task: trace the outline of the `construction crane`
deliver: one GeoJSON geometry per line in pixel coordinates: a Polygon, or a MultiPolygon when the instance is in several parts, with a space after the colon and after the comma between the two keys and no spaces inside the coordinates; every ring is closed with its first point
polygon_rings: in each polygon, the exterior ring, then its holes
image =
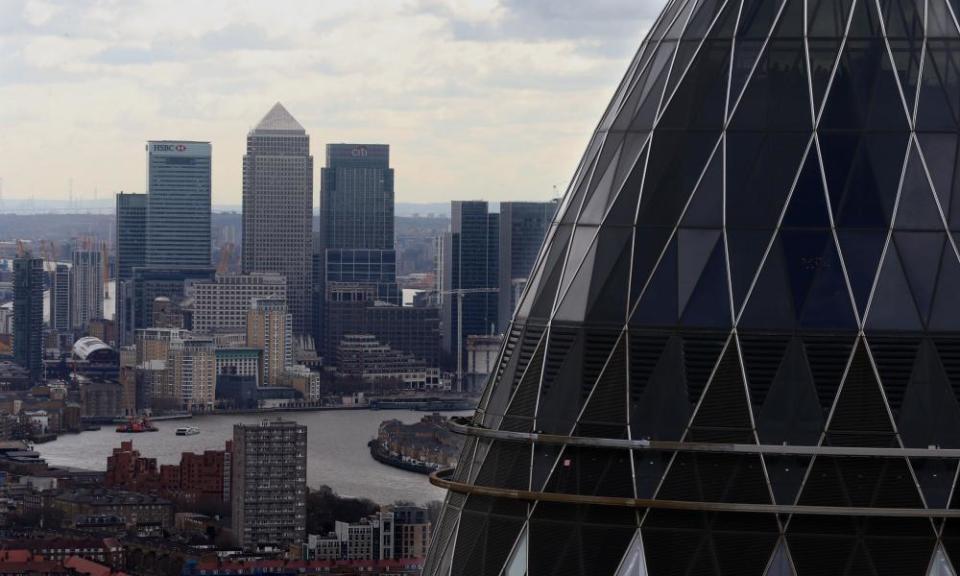
{"type": "Polygon", "coordinates": [[[233,242],[228,242],[223,244],[220,250],[220,255],[216,271],[217,274],[226,274],[229,270],[230,261],[232,257],[234,246],[233,242]]]}
{"type": "Polygon", "coordinates": [[[458,330],[457,339],[458,343],[457,350],[457,384],[458,392],[463,392],[463,345],[464,347],[462,314],[463,310],[463,296],[471,294],[499,293],[499,288],[468,288],[466,289],[457,289],[438,292],[442,295],[457,295],[457,325],[458,330]]]}

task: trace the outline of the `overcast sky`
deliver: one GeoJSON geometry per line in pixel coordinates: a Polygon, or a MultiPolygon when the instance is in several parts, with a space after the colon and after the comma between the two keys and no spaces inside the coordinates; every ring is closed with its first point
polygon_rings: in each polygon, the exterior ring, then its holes
{"type": "Polygon", "coordinates": [[[398,202],[441,202],[453,199],[546,199],[565,186],[598,119],[663,0],[450,0],[158,1],[136,0],[64,1],[0,0],[0,170],[4,198],[66,199],[71,177],[75,196],[87,199],[120,191],[144,191],[146,139],[210,140],[214,146],[213,185],[215,205],[241,203],[241,164],[246,132],[279,100],[310,133],[317,178],[328,142],[389,143],[391,148],[398,202]]]}

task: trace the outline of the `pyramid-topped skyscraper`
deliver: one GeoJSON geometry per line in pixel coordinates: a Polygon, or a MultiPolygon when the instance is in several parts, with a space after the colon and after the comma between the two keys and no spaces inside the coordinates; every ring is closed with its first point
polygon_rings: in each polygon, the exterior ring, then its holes
{"type": "Polygon", "coordinates": [[[649,31],[592,138],[568,189],[504,341],[499,362],[470,424],[456,427],[467,439],[457,469],[433,480],[450,489],[423,574],[431,576],[490,575],[697,576],[956,575],[960,566],[960,490],[956,490],[960,449],[960,32],[956,0],[671,0],[649,31]]]}
{"type": "Polygon", "coordinates": [[[279,273],[286,277],[288,307],[293,317],[293,332],[299,336],[309,335],[312,327],[312,253],[313,161],[309,147],[309,137],[302,126],[278,101],[248,134],[246,153],[243,159],[243,229],[242,269],[244,273],[265,272],[279,273]]]}

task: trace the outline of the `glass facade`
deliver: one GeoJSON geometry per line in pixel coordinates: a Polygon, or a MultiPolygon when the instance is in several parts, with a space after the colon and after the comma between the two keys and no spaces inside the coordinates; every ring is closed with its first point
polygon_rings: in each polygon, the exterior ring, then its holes
{"type": "Polygon", "coordinates": [[[209,266],[211,262],[211,145],[205,142],[169,141],[151,141],[147,143],[148,161],[148,179],[146,264],[151,267],[174,266],[209,266]]]}
{"type": "Polygon", "coordinates": [[[599,124],[558,211],[504,340],[499,362],[470,424],[456,427],[468,437],[457,468],[433,479],[450,490],[424,571],[428,575],[793,575],[955,575],[960,561],[960,496],[955,488],[960,460],[960,259],[960,191],[960,146],[960,30],[955,0],[672,0],[651,28],[599,124]]]}

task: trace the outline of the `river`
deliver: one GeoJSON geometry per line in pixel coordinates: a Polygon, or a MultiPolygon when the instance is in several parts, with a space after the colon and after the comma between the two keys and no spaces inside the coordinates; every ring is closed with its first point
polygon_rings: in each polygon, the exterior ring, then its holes
{"type": "MultiPolygon", "coordinates": [[[[377,434],[378,426],[383,420],[398,419],[406,423],[418,422],[425,413],[399,410],[340,410],[330,411],[285,413],[282,417],[308,426],[308,444],[307,481],[310,488],[327,484],[341,495],[367,498],[383,504],[406,500],[422,504],[432,500],[443,500],[444,491],[429,484],[427,476],[401,470],[376,462],[369,454],[367,442],[377,434]]],[[[211,449],[223,449],[226,440],[231,439],[235,423],[256,423],[268,416],[253,414],[198,416],[191,419],[154,422],[159,432],[136,434],[117,434],[111,426],[104,426],[100,430],[60,436],[57,440],[34,447],[51,465],[100,470],[106,469],[106,459],[122,440],[132,440],[134,448],[143,456],[156,458],[159,464],[177,464],[182,452],[200,452],[211,449]],[[192,436],[175,436],[175,428],[186,425],[197,426],[201,432],[192,436]]],[[[463,415],[471,412],[454,412],[447,415],[463,415]]]]}

